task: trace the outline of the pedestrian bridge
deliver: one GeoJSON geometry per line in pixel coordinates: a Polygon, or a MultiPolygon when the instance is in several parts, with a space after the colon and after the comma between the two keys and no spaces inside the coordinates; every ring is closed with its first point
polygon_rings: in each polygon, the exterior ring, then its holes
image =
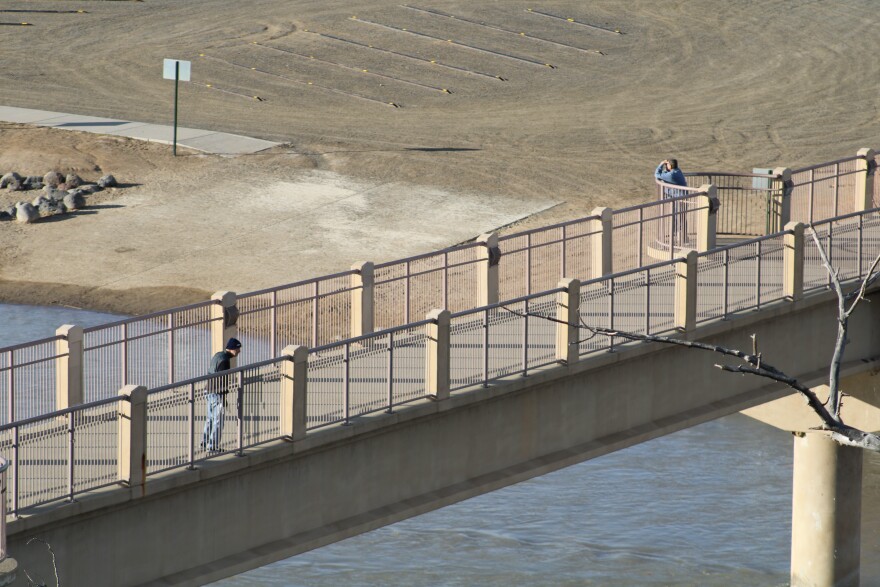
{"type": "MultiPolygon", "coordinates": [[[[0,453],[10,458],[8,549],[24,566],[48,575],[47,559],[24,543],[35,535],[53,544],[63,582],[79,585],[202,584],[643,441],[783,397],[789,392],[764,380],[720,373],[711,354],[588,334],[582,324],[645,334],[676,333],[680,337],[743,348],[756,333],[765,357],[808,385],[824,381],[836,331],[836,302],[813,240],[803,232],[808,221],[845,281],[859,279],[880,251],[880,209],[874,208],[874,153],[865,149],[853,158],[770,174],[702,174],[700,188],[659,187],[663,200],[622,210],[601,209],[585,219],[503,237],[486,235],[475,243],[385,264],[362,263],[349,272],[243,295],[220,292],[212,301],[85,330],[67,325],[53,338],[4,349],[0,453]],[[218,377],[231,389],[221,454],[205,453],[200,446],[206,388],[218,377]],[[218,376],[199,376],[213,351],[234,334],[246,344],[238,367],[218,376]],[[726,206],[744,210],[725,219],[726,206]]],[[[850,335],[846,372],[853,375],[869,369],[880,345],[873,328],[879,304],[866,304],[850,335]]]]}

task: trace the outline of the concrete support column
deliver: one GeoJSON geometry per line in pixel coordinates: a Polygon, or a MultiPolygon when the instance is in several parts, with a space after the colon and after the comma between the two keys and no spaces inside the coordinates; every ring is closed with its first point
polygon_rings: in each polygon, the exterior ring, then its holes
{"type": "Polygon", "coordinates": [[[695,250],[682,249],[681,253],[685,257],[674,265],[676,273],[674,295],[674,323],[676,328],[685,332],[694,331],[696,324],[698,254],[695,250]]]}
{"type": "Polygon", "coordinates": [[[862,449],[841,446],[820,433],[807,433],[794,439],[792,527],[791,587],[859,587],[862,462],[862,449]]]}
{"type": "Polygon", "coordinates": [[[785,225],[786,234],[784,238],[784,295],[792,301],[800,300],[803,296],[804,278],[804,225],[799,222],[791,222],[785,225]]]}
{"type": "Polygon", "coordinates": [[[119,390],[119,396],[124,396],[128,400],[118,402],[118,430],[117,453],[118,480],[124,482],[133,487],[144,484],[146,475],[147,421],[147,389],[143,386],[128,385],[119,390]]]}
{"type": "Polygon", "coordinates": [[[295,441],[305,437],[307,425],[307,386],[308,348],[300,345],[289,345],[283,349],[282,356],[287,359],[280,363],[282,380],[280,406],[280,419],[281,435],[295,441]]]}
{"type": "Polygon", "coordinates": [[[875,152],[869,148],[863,148],[856,153],[859,158],[856,162],[858,171],[854,191],[854,211],[861,211],[873,208],[874,177],[875,163],[875,152]]]}
{"type": "MultiPolygon", "coordinates": [[[[237,300],[237,293],[228,291],[218,291],[211,296],[211,300],[218,302],[211,306],[211,349],[214,354],[223,350],[229,338],[237,337],[238,333],[237,322],[238,317],[237,300]]],[[[233,358],[230,362],[230,368],[236,367],[237,359],[233,358]]]]}
{"type": "Polygon", "coordinates": [[[767,234],[771,234],[778,231],[782,230],[785,225],[791,221],[791,212],[792,174],[791,169],[780,167],[773,169],[772,174],[778,178],[772,183],[776,191],[771,192],[771,200],[768,204],[770,208],[769,224],[767,234]]]}
{"type": "Polygon", "coordinates": [[[590,239],[591,259],[589,279],[599,278],[613,273],[613,212],[611,208],[605,207],[597,207],[591,211],[591,216],[598,216],[598,218],[590,220],[589,230],[591,234],[590,239]]]}
{"type": "Polygon", "coordinates": [[[56,336],[65,337],[55,343],[56,360],[56,380],[55,384],[56,394],[56,409],[59,410],[84,403],[83,374],[83,327],[72,325],[63,325],[56,330],[56,336]]]}
{"type": "Polygon", "coordinates": [[[356,337],[374,332],[374,264],[370,262],[361,262],[352,265],[352,269],[357,272],[351,276],[350,337],[356,337]]]}
{"type": "Polygon", "coordinates": [[[426,394],[437,400],[448,399],[450,390],[450,311],[437,309],[427,314],[426,319],[433,321],[426,325],[427,346],[426,353],[426,394]]]}
{"type": "Polygon", "coordinates": [[[699,213],[697,224],[697,236],[696,251],[703,252],[714,249],[716,245],[717,209],[721,206],[717,196],[717,189],[715,185],[711,184],[703,184],[699,189],[707,195],[700,197],[699,213]]]}
{"type": "Polygon", "coordinates": [[[576,279],[562,279],[557,286],[565,289],[565,291],[557,293],[557,311],[556,318],[560,321],[556,323],[556,360],[570,365],[578,361],[579,355],[578,342],[580,333],[579,328],[580,281],[576,279]]]}
{"type": "Polygon", "coordinates": [[[478,247],[478,255],[481,262],[479,272],[477,307],[498,303],[499,299],[498,268],[500,257],[500,249],[498,245],[498,234],[493,232],[480,235],[476,241],[484,246],[478,247]]]}

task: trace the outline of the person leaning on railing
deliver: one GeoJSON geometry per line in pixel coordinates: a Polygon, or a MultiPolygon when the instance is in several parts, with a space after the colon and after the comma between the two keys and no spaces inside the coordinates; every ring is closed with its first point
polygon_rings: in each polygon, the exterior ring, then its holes
{"type": "Polygon", "coordinates": [[[666,183],[687,187],[687,183],[686,179],[682,171],[679,169],[677,159],[672,158],[662,161],[658,166],[655,172],[655,178],[666,183]]]}
{"type": "MultiPolygon", "coordinates": [[[[206,418],[203,435],[202,447],[211,452],[219,451],[221,440],[226,402],[226,398],[232,387],[232,382],[228,375],[209,379],[206,398],[206,418]]],[[[229,370],[231,366],[231,359],[237,356],[241,350],[241,342],[235,338],[230,338],[226,345],[224,350],[217,353],[212,357],[208,374],[214,374],[229,370]]]]}

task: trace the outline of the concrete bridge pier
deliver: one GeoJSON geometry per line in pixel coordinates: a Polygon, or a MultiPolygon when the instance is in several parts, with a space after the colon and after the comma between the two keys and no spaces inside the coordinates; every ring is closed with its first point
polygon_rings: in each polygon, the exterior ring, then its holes
{"type": "MultiPolygon", "coordinates": [[[[792,521],[791,587],[858,587],[860,579],[861,502],[863,449],[842,446],[833,441],[824,433],[812,430],[822,422],[798,394],[792,394],[744,411],[745,415],[794,434],[792,521]]],[[[844,422],[863,430],[875,432],[880,429],[880,377],[871,362],[852,368],[852,374],[841,378],[840,387],[846,393],[841,414],[844,422]]],[[[825,401],[830,393],[826,384],[812,388],[821,401],[825,401]]]]}
{"type": "Polygon", "coordinates": [[[862,449],[841,446],[822,433],[795,434],[794,446],[792,518],[791,587],[859,587],[860,574],[861,497],[862,487],[862,449]]]}

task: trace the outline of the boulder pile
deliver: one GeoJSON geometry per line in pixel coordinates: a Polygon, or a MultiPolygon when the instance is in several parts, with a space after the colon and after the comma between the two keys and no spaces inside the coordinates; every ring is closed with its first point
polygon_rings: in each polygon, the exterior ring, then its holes
{"type": "Polygon", "coordinates": [[[86,183],[76,173],[64,174],[57,171],[50,171],[42,176],[22,176],[15,172],[6,173],[0,176],[0,190],[15,191],[41,191],[31,202],[22,200],[10,206],[0,209],[0,221],[12,220],[22,223],[30,223],[46,218],[80,210],[86,206],[86,197],[103,189],[117,187],[117,181],[113,175],[105,175],[93,183],[86,183]]]}

